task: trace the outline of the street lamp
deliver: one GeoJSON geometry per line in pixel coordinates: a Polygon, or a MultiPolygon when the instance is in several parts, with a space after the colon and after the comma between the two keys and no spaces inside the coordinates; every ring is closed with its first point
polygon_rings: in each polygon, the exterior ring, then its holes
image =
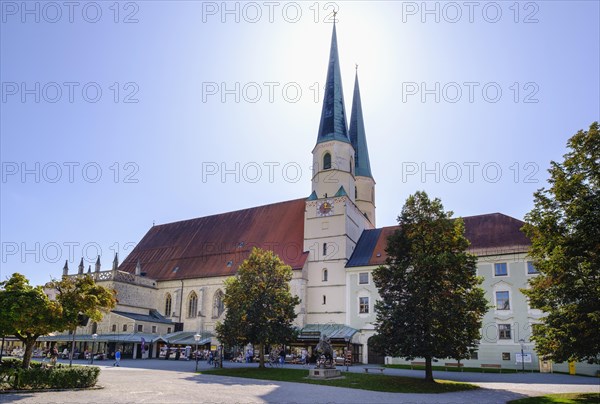
{"type": "Polygon", "coordinates": [[[195,370],[197,373],[198,369],[198,344],[201,338],[201,335],[197,333],[197,334],[194,335],[194,339],[196,343],[195,362],[196,362],[195,366],[195,370]]]}
{"type": "Polygon", "coordinates": [[[522,368],[522,372],[525,373],[524,360],[524,353],[525,341],[524,339],[520,339],[519,341],[521,348],[521,356],[522,368]]]}
{"type": "Polygon", "coordinates": [[[91,356],[91,364],[93,364],[94,356],[94,352],[95,342],[98,336],[95,332],[93,335],[92,333],[93,342],[91,356]]]}

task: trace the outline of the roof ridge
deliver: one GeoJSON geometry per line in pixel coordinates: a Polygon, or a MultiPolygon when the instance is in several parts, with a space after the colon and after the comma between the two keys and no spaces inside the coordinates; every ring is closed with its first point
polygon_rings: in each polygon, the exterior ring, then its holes
{"type": "Polygon", "coordinates": [[[234,210],[225,212],[211,214],[204,216],[200,216],[192,218],[163,223],[152,226],[151,229],[171,225],[178,223],[189,222],[196,220],[225,215],[247,211],[281,204],[302,201],[306,201],[306,197],[302,198],[299,198],[283,201],[273,203],[269,203],[262,205],[251,207],[234,210]]]}

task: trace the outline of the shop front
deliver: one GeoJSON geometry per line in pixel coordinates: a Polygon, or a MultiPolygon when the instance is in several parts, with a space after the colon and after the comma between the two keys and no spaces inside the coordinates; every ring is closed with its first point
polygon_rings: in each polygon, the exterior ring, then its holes
{"type": "Polygon", "coordinates": [[[338,365],[345,364],[360,363],[362,356],[362,345],[352,341],[354,336],[358,332],[357,330],[342,324],[308,324],[300,330],[296,339],[289,345],[287,354],[291,355],[295,358],[302,358],[303,351],[307,353],[311,363],[315,362],[318,356],[316,348],[322,336],[328,338],[332,346],[335,360],[338,365]]]}

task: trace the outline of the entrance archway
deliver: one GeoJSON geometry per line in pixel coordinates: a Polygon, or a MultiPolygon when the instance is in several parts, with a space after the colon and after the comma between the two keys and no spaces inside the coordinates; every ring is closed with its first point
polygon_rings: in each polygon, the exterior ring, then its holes
{"type": "Polygon", "coordinates": [[[378,352],[373,348],[372,343],[373,337],[370,337],[367,342],[368,346],[368,364],[384,364],[385,359],[385,355],[382,354],[378,352]]]}

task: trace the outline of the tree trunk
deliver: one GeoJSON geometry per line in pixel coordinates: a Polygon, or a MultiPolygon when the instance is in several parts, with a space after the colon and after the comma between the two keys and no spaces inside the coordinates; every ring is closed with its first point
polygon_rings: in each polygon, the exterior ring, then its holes
{"type": "Polygon", "coordinates": [[[75,333],[76,329],[75,327],[72,332],[72,340],[70,352],[69,359],[69,365],[71,368],[72,364],[73,357],[74,351],[75,337],[75,333]]]}
{"type": "Polygon", "coordinates": [[[259,368],[264,368],[264,347],[262,341],[259,345],[259,368]]]}
{"type": "Polygon", "coordinates": [[[432,372],[432,357],[430,356],[426,356],[428,357],[425,357],[426,362],[425,371],[425,381],[430,382],[434,382],[434,380],[432,372]]]}
{"type": "Polygon", "coordinates": [[[22,367],[25,369],[29,368],[31,360],[33,350],[37,337],[34,338],[33,336],[28,336],[25,342],[25,348],[22,367]]]}

